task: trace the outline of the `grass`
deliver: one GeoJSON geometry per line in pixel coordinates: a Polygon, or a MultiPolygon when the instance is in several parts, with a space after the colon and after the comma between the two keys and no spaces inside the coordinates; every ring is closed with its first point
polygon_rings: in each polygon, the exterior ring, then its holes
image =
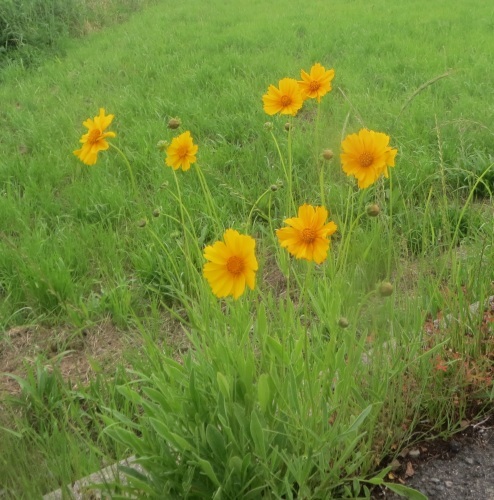
{"type": "Polygon", "coordinates": [[[479,1],[472,5],[416,2],[400,7],[380,2],[286,3],[268,16],[261,1],[243,5],[193,3],[149,6],[124,23],[64,43],[66,53],[30,69],[14,59],[2,67],[0,162],[0,293],[1,341],[7,350],[13,329],[35,324],[54,332],[62,327],[73,332],[37,354],[45,361],[72,348],[83,332],[109,319],[133,345],[128,356],[134,370],[104,379],[104,369],[96,366],[94,379],[84,386],[62,379],[56,365],[52,373],[35,363],[23,369],[22,395],[2,401],[7,418],[0,430],[3,446],[0,481],[12,497],[40,495],[129,452],[142,456],[154,482],[136,481],[134,487],[150,496],[169,495],[204,497],[241,491],[244,496],[368,496],[368,487],[386,481],[385,460],[408,441],[458,430],[460,422],[492,407],[492,329],[482,314],[469,315],[468,305],[492,296],[492,188],[494,179],[492,113],[492,8],[479,1]],[[278,245],[273,233],[291,213],[286,180],[272,136],[264,125],[269,119],[283,159],[292,153],[294,206],[324,201],[339,229],[326,264],[314,269],[290,258],[278,245]],[[223,229],[231,227],[255,236],[260,267],[256,289],[235,302],[215,300],[200,274],[203,247],[221,238],[223,229]],[[360,193],[340,169],[338,155],[342,138],[364,127],[388,133],[399,154],[390,179],[360,193]],[[304,105],[289,134],[283,129],[287,118],[266,116],[260,99],[270,84],[309,68],[315,61],[336,69],[333,91],[321,101],[319,114],[314,103],[304,105]],[[83,131],[81,122],[102,108],[115,115],[113,143],[125,153],[135,178],[135,189],[125,160],[113,149],[101,153],[95,167],[86,167],[72,154],[83,131]],[[177,115],[199,146],[198,161],[212,195],[208,199],[196,169],[173,176],[156,144],[177,135],[165,125],[177,115]],[[452,314],[460,320],[428,331],[424,328],[440,315],[452,314]],[[376,291],[382,281],[392,281],[395,293],[385,298],[376,291]],[[373,219],[364,214],[368,203],[378,203],[381,213],[373,219]],[[327,147],[336,153],[332,162],[323,162],[319,154],[327,147]],[[319,169],[325,168],[325,182],[319,186],[319,169]],[[158,471],[175,470],[165,481],[158,471]],[[33,472],[31,456],[40,456],[33,472]],[[81,462],[81,449],[92,450],[81,462]]]}

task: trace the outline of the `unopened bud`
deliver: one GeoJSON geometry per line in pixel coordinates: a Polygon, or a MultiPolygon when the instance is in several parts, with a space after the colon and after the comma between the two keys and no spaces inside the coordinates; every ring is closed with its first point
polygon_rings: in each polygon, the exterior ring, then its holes
{"type": "Polygon", "coordinates": [[[141,228],[145,227],[147,224],[147,220],[145,219],[141,219],[137,222],[137,226],[141,228]]]}
{"type": "Polygon", "coordinates": [[[291,123],[290,122],[286,122],[284,126],[284,129],[287,131],[289,131],[293,129],[293,127],[291,123]]]}
{"type": "Polygon", "coordinates": [[[334,155],[333,151],[329,149],[325,149],[322,154],[323,158],[328,161],[332,159],[334,156],[334,155]]]}
{"type": "Polygon", "coordinates": [[[158,217],[160,216],[160,211],[157,207],[156,209],[154,209],[152,213],[153,217],[157,218],[158,217]]]}
{"type": "Polygon", "coordinates": [[[349,326],[349,322],[347,318],[345,317],[340,317],[338,321],[338,326],[340,326],[342,328],[347,328],[349,326]]]}
{"type": "Polygon", "coordinates": [[[270,186],[271,191],[275,192],[276,191],[279,189],[278,185],[274,184],[270,186]]]}
{"type": "Polygon", "coordinates": [[[393,285],[389,282],[382,282],[379,287],[379,294],[383,297],[387,297],[393,294],[394,289],[393,285]]]}
{"type": "Polygon", "coordinates": [[[264,128],[267,130],[272,130],[273,128],[273,123],[271,122],[267,122],[264,124],[264,128]]]}
{"type": "Polygon", "coordinates": [[[167,126],[171,129],[175,129],[179,128],[181,124],[181,120],[178,118],[171,118],[168,122],[167,126]]]}
{"type": "Polygon", "coordinates": [[[169,144],[168,142],[164,140],[159,140],[156,146],[159,151],[162,152],[166,151],[167,147],[168,149],[169,144]]]}
{"type": "Polygon", "coordinates": [[[368,205],[366,209],[367,215],[371,217],[375,217],[379,215],[380,211],[380,209],[379,205],[375,204],[370,204],[372,205],[368,205]]]}

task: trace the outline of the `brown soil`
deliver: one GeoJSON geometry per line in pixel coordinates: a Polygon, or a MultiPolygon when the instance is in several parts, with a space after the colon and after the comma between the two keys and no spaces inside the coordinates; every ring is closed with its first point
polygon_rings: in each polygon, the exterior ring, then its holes
{"type": "Polygon", "coordinates": [[[117,329],[108,319],[99,324],[79,331],[67,327],[49,328],[38,326],[16,326],[7,331],[0,343],[0,375],[0,398],[2,393],[15,394],[19,392],[19,383],[9,375],[25,377],[27,366],[33,366],[38,359],[46,366],[58,366],[64,379],[84,384],[89,381],[97,365],[107,368],[114,367],[122,361],[122,354],[132,342],[128,334],[117,329]]]}

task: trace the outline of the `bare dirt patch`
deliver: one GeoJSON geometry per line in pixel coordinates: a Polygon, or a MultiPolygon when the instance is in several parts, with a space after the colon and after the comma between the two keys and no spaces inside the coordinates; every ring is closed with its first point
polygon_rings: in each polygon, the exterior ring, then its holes
{"type": "Polygon", "coordinates": [[[122,352],[129,348],[129,344],[136,343],[135,337],[116,328],[108,319],[98,324],[81,330],[67,327],[47,328],[39,325],[19,326],[13,327],[5,333],[0,343],[0,393],[15,394],[19,392],[19,384],[11,375],[25,378],[27,366],[32,366],[39,360],[44,365],[52,367],[56,365],[65,379],[84,384],[89,381],[96,366],[102,366],[106,369],[113,367],[122,362],[122,352]]]}

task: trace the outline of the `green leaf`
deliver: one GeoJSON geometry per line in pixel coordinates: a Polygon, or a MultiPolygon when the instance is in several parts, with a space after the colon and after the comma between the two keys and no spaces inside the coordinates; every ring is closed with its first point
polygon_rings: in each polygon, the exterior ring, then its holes
{"type": "Polygon", "coordinates": [[[401,496],[403,496],[410,500],[426,500],[429,498],[420,492],[409,487],[402,485],[393,483],[389,483],[385,482],[387,483],[383,483],[387,488],[401,496]]]}
{"type": "Polygon", "coordinates": [[[123,444],[129,448],[134,452],[139,455],[145,455],[143,444],[139,439],[134,433],[122,428],[114,427],[108,427],[103,431],[107,434],[113,439],[123,444]]]}
{"type": "Polygon", "coordinates": [[[257,326],[257,333],[259,337],[260,338],[264,337],[268,330],[267,325],[267,317],[265,307],[262,303],[258,310],[256,326],[257,326]]]}
{"type": "Polygon", "coordinates": [[[214,425],[208,424],[206,431],[206,438],[209,445],[215,455],[224,463],[226,456],[226,451],[225,442],[222,434],[214,425]]]}
{"type": "Polygon", "coordinates": [[[221,485],[210,463],[210,462],[200,458],[201,457],[196,456],[197,463],[203,471],[215,485],[215,486],[220,487],[221,485]]]}
{"type": "Polygon", "coordinates": [[[280,362],[286,365],[289,364],[288,352],[284,349],[282,345],[278,340],[270,336],[266,336],[266,342],[267,346],[271,354],[273,354],[276,359],[280,362]]]}
{"type": "Polygon", "coordinates": [[[167,442],[173,444],[180,452],[184,452],[191,449],[191,446],[187,440],[177,434],[172,432],[167,425],[163,422],[154,418],[149,418],[149,422],[150,422],[153,428],[159,436],[163,438],[167,442]]]}
{"type": "Polygon", "coordinates": [[[217,381],[220,391],[225,399],[225,400],[229,400],[230,398],[230,385],[226,377],[221,372],[217,372],[217,381]]]}
{"type": "Polygon", "coordinates": [[[269,381],[270,377],[268,374],[261,374],[258,381],[258,397],[261,409],[264,412],[266,412],[271,402],[271,394],[269,381]]]}
{"type": "Polygon", "coordinates": [[[264,433],[258,416],[256,411],[254,410],[251,415],[250,428],[251,436],[255,445],[255,449],[262,458],[266,458],[266,451],[265,446],[264,433]]]}

